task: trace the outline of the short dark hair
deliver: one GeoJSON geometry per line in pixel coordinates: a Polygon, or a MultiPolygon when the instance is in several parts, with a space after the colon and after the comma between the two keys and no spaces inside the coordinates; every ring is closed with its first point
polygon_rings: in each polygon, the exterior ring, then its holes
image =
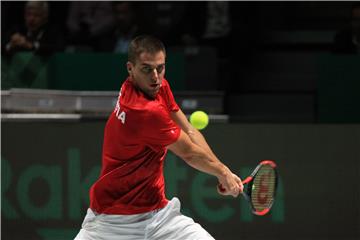
{"type": "Polygon", "coordinates": [[[128,61],[129,61],[135,64],[137,59],[140,55],[140,54],[144,52],[152,53],[163,52],[166,56],[166,52],[165,47],[161,40],[157,38],[150,35],[142,35],[135,37],[130,43],[128,49],[128,61]]]}

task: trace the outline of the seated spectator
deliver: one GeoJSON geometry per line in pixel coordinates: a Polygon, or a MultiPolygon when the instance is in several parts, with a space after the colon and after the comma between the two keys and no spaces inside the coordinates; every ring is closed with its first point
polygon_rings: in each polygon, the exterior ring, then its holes
{"type": "Polygon", "coordinates": [[[113,2],[112,6],[113,12],[114,23],[113,28],[98,38],[95,42],[95,51],[102,51],[118,53],[127,53],[129,44],[132,38],[140,33],[139,26],[135,18],[136,16],[134,6],[131,2],[113,2]]]}
{"type": "Polygon", "coordinates": [[[25,12],[24,16],[25,22],[19,26],[14,26],[6,35],[2,45],[3,54],[10,55],[20,51],[31,51],[39,55],[50,55],[58,51],[63,51],[64,43],[62,35],[55,26],[51,26],[48,22],[49,7],[47,2],[34,1],[30,1],[25,4],[25,12]]]}
{"type": "Polygon", "coordinates": [[[90,50],[92,50],[94,46],[94,40],[103,34],[111,29],[113,25],[113,16],[112,11],[111,2],[101,1],[75,1],[70,4],[69,8],[69,12],[66,24],[69,33],[68,40],[68,44],[78,49],[81,48],[87,48],[90,50]]]}
{"type": "Polygon", "coordinates": [[[359,54],[360,52],[360,6],[357,2],[352,8],[351,15],[351,20],[350,24],[340,31],[335,35],[334,44],[334,53],[341,54],[359,54]]]}

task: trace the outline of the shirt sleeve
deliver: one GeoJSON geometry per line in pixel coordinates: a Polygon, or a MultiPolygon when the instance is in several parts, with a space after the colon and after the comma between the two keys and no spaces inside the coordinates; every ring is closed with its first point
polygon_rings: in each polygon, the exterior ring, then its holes
{"type": "Polygon", "coordinates": [[[163,82],[164,88],[164,93],[167,100],[167,104],[169,111],[171,111],[175,112],[179,110],[179,107],[176,102],[170,87],[169,83],[164,78],[163,82]]]}
{"type": "Polygon", "coordinates": [[[145,144],[155,149],[161,148],[171,144],[175,142],[178,138],[180,134],[181,129],[179,127],[171,118],[165,107],[157,106],[157,108],[147,112],[143,119],[143,125],[144,127],[140,134],[142,139],[145,144]]]}

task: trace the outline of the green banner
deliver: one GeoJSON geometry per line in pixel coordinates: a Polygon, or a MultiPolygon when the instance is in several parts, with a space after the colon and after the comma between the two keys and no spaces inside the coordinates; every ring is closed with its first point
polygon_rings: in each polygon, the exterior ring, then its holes
{"type": "MultiPolygon", "coordinates": [[[[272,159],[277,162],[281,178],[275,204],[269,215],[262,217],[252,215],[247,202],[242,197],[236,198],[219,196],[216,191],[216,178],[192,169],[182,160],[169,152],[165,162],[166,193],[168,198],[176,196],[182,201],[182,213],[192,217],[203,226],[217,239],[260,239],[264,236],[268,239],[288,239],[294,236],[310,239],[314,236],[329,240],[334,236],[342,236],[349,239],[358,237],[359,197],[359,181],[349,181],[345,179],[359,179],[359,153],[360,134],[359,125],[275,125],[247,124],[243,125],[221,124],[212,124],[203,133],[219,158],[241,177],[246,177],[261,159],[272,159]]],[[[99,175],[100,167],[104,121],[87,122],[2,122],[1,182],[2,204],[2,236],[6,239],[72,239],[79,230],[87,209],[89,200],[88,189],[99,175]]]]}

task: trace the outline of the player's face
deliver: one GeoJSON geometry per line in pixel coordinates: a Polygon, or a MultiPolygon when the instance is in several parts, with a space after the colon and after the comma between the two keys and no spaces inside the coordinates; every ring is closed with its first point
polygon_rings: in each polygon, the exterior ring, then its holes
{"type": "Polygon", "coordinates": [[[150,98],[155,98],[159,91],[161,86],[162,80],[164,78],[165,70],[165,54],[161,51],[154,54],[146,52],[141,53],[137,60],[135,64],[128,61],[127,65],[131,79],[135,86],[137,87],[150,98]]]}

